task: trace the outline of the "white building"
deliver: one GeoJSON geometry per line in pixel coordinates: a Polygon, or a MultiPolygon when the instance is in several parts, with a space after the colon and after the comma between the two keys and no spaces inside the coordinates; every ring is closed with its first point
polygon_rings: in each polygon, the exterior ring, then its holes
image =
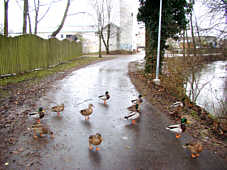
{"type": "MultiPolygon", "coordinates": [[[[136,5],[136,0],[111,0],[115,2],[114,3],[115,10],[114,11],[114,16],[113,23],[111,23],[112,30],[113,34],[111,32],[110,43],[110,51],[122,50],[131,51],[136,50],[139,43],[141,45],[143,40],[145,36],[138,27],[136,18],[137,14],[136,5]]],[[[91,53],[98,52],[99,42],[97,31],[97,27],[94,25],[89,25],[87,26],[75,26],[73,31],[71,30],[69,31],[65,30],[60,32],[56,37],[60,40],[66,39],[74,40],[74,35],[79,34],[82,36],[83,44],[83,53],[91,53]]],[[[39,36],[46,39],[49,38],[52,32],[38,33],[38,37],[39,36]]],[[[105,51],[105,47],[102,43],[102,51],[105,51]]],[[[105,37],[105,30],[104,35],[105,37]]]]}

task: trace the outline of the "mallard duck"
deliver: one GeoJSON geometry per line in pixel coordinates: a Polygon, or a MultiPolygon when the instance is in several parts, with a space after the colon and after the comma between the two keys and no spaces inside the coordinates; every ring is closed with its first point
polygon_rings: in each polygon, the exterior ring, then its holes
{"type": "Polygon", "coordinates": [[[110,99],[110,96],[108,90],[107,92],[106,90],[105,95],[100,95],[99,98],[104,101],[105,106],[107,104],[106,101],[110,99]]]}
{"type": "Polygon", "coordinates": [[[135,103],[137,104],[134,104],[128,107],[127,109],[132,112],[140,112],[139,109],[139,104],[135,103]]]}
{"type": "Polygon", "coordinates": [[[183,145],[183,148],[188,148],[191,152],[191,156],[192,158],[196,158],[199,157],[199,153],[202,152],[203,148],[201,143],[199,142],[189,142],[191,143],[187,143],[183,145]]]}
{"type": "Polygon", "coordinates": [[[103,139],[100,133],[96,133],[95,135],[90,135],[89,138],[89,149],[92,150],[93,149],[92,145],[95,145],[96,147],[96,152],[97,151],[101,149],[97,147],[99,145],[102,143],[103,139]]]}
{"type": "Polygon", "coordinates": [[[183,107],[184,105],[184,103],[180,101],[178,101],[176,102],[171,105],[170,104],[170,108],[172,108],[175,107],[173,108],[179,107],[183,107]]]}
{"type": "Polygon", "coordinates": [[[139,105],[143,102],[141,93],[138,97],[138,99],[131,100],[131,102],[135,104],[139,104],[139,105]]]}
{"type": "Polygon", "coordinates": [[[45,116],[45,112],[42,107],[39,107],[38,112],[33,112],[29,114],[29,115],[37,120],[37,123],[40,123],[40,119],[41,119],[45,116]]]}
{"type": "Polygon", "coordinates": [[[61,113],[64,109],[64,104],[63,104],[56,106],[52,107],[52,111],[57,112],[57,115],[60,116],[60,111],[61,113]]]}
{"type": "Polygon", "coordinates": [[[136,123],[136,119],[138,119],[140,115],[138,112],[130,112],[127,116],[123,117],[127,120],[132,120],[132,124],[135,124],[136,123]]]}
{"type": "Polygon", "coordinates": [[[35,123],[37,124],[32,125],[32,127],[31,127],[33,131],[33,136],[35,139],[39,137],[36,135],[40,135],[38,136],[43,137],[45,135],[50,135],[52,139],[54,136],[52,130],[51,132],[49,128],[40,123],[35,123]]]}
{"type": "Polygon", "coordinates": [[[89,114],[90,116],[93,112],[93,106],[94,108],[93,104],[89,104],[87,109],[80,110],[80,112],[84,117],[85,115],[85,120],[88,120],[89,118],[89,114]]]}
{"type": "Polygon", "coordinates": [[[186,127],[185,123],[187,123],[187,119],[186,118],[182,118],[181,120],[181,124],[171,125],[165,128],[168,130],[172,132],[176,133],[176,138],[180,138],[182,133],[184,133],[186,129],[186,127]]]}

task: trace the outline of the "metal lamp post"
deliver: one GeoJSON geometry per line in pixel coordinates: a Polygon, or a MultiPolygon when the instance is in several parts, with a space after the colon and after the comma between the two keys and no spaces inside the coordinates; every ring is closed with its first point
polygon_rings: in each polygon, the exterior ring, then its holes
{"type": "Polygon", "coordinates": [[[156,78],[153,80],[156,84],[160,84],[159,73],[159,69],[160,55],[160,46],[161,32],[161,21],[162,7],[162,0],[160,0],[160,8],[159,21],[159,25],[158,40],[157,55],[156,71],[156,78]]]}

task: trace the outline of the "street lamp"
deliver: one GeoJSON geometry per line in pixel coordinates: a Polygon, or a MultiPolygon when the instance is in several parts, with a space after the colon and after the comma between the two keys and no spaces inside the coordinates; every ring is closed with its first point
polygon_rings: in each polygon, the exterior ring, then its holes
{"type": "Polygon", "coordinates": [[[159,25],[158,40],[157,55],[156,70],[156,76],[154,80],[152,80],[156,83],[154,84],[160,84],[160,80],[158,76],[159,76],[159,69],[160,55],[160,45],[161,31],[161,21],[162,7],[162,0],[160,0],[160,8],[159,21],[159,25]]]}

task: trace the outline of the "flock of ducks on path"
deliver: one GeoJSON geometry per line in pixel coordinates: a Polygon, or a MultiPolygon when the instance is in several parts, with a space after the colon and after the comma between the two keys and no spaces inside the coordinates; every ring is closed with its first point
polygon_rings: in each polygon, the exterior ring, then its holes
{"type": "MultiPolygon", "coordinates": [[[[35,119],[36,121],[34,125],[33,124],[31,128],[33,132],[33,136],[35,139],[39,137],[44,137],[42,136],[50,135],[51,138],[54,138],[54,133],[46,126],[40,123],[40,120],[45,117],[45,113],[44,108],[40,107],[37,112],[30,113],[29,115],[35,119]]],[[[127,120],[131,120],[133,125],[136,124],[136,120],[140,117],[141,112],[139,108],[140,108],[140,106],[143,102],[142,95],[139,95],[137,99],[132,100],[131,99],[132,105],[127,108],[129,112],[129,114],[124,117],[127,120]]],[[[166,129],[176,134],[177,139],[181,137],[181,134],[185,132],[186,128],[186,124],[188,123],[187,119],[183,117],[180,124],[172,125],[167,126],[166,129]]],[[[199,153],[203,150],[203,148],[200,142],[191,142],[183,145],[183,148],[188,148],[191,152],[191,158],[195,158],[199,157],[199,153]]],[[[89,145],[89,149],[92,150],[94,144],[96,147],[96,151],[100,150],[101,149],[97,146],[102,143],[103,139],[100,133],[96,133],[95,135],[90,135],[88,139],[89,145]]],[[[80,110],[80,114],[85,117],[85,120],[89,120],[89,116],[93,113],[93,109],[94,105],[89,103],[88,108],[80,110]]],[[[60,105],[58,105],[51,108],[52,112],[57,112],[57,116],[60,116],[60,113],[65,110],[64,109],[64,104],[60,105]]],[[[106,91],[104,95],[98,96],[99,100],[100,98],[104,103],[104,105],[107,105],[107,100],[109,100],[110,96],[108,91],[106,91]]]]}

